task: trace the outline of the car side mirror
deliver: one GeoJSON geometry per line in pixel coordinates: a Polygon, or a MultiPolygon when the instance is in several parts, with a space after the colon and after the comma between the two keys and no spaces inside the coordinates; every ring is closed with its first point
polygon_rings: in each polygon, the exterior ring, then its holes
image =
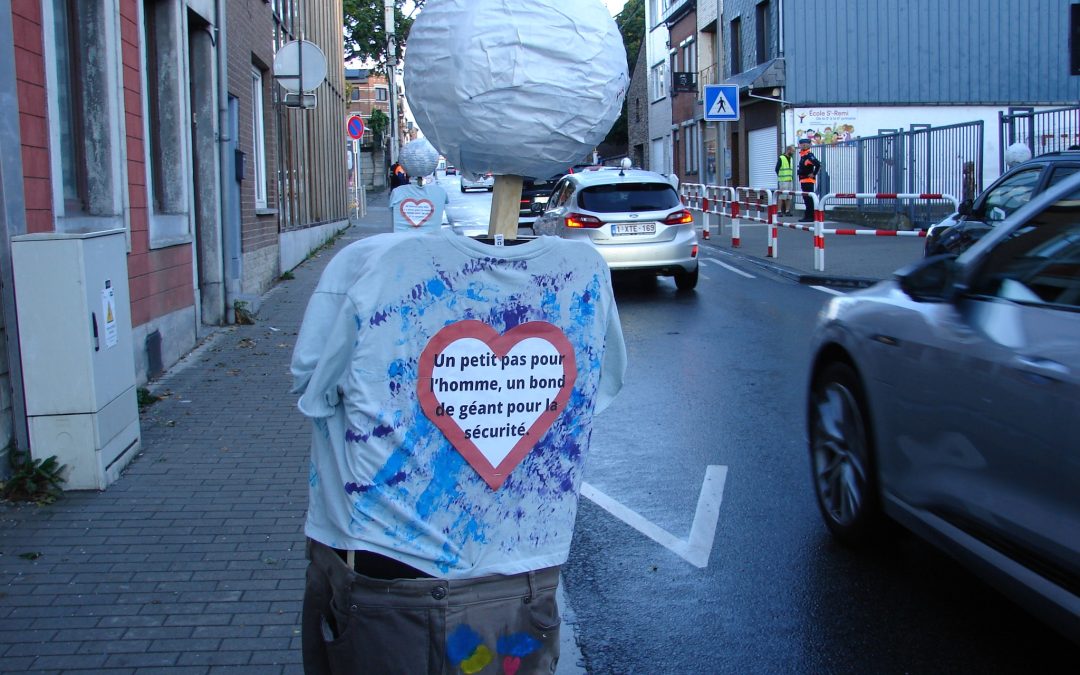
{"type": "Polygon", "coordinates": [[[894,275],[901,290],[914,300],[921,302],[950,302],[957,294],[955,255],[944,254],[929,257],[897,271],[894,275]]]}
{"type": "Polygon", "coordinates": [[[965,199],[959,204],[957,209],[957,213],[962,216],[967,216],[971,215],[973,207],[973,200],[969,199],[965,199]]]}

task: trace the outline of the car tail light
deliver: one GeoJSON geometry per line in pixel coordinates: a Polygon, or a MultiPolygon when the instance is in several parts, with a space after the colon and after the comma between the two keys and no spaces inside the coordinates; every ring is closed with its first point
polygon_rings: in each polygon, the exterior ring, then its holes
{"type": "Polygon", "coordinates": [[[570,213],[565,218],[565,225],[569,228],[600,228],[603,224],[601,220],[593,216],[577,213],[570,213]]]}
{"type": "Polygon", "coordinates": [[[689,210],[683,209],[682,210],[674,212],[668,215],[662,222],[668,225],[677,225],[694,223],[693,215],[689,210]]]}
{"type": "Polygon", "coordinates": [[[699,245],[695,244],[692,248],[691,257],[695,259],[698,255],[699,249],[699,245]]]}

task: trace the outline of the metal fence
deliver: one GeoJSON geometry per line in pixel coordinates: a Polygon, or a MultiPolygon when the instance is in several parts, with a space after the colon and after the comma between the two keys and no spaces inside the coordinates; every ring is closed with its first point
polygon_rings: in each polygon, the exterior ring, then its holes
{"type": "MultiPolygon", "coordinates": [[[[955,195],[962,199],[975,197],[982,189],[984,127],[981,121],[938,127],[915,125],[908,131],[903,130],[811,148],[823,165],[817,188],[818,194],[839,193],[941,193],[955,195]]],[[[895,200],[856,199],[850,205],[865,213],[890,214],[904,213],[916,226],[925,226],[941,219],[943,205],[902,203],[895,200]]]]}
{"type": "Polygon", "coordinates": [[[1080,106],[1072,106],[1035,112],[1033,108],[1010,108],[1008,113],[999,113],[999,168],[1003,173],[1006,169],[1005,151],[1009,145],[1020,142],[1028,146],[1033,156],[1069,149],[1073,146],[1080,146],[1080,106]]]}

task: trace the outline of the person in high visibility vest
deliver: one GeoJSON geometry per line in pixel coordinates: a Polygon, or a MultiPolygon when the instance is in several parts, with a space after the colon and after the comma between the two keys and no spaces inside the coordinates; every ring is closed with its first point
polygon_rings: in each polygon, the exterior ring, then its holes
{"type": "Polygon", "coordinates": [[[394,162],[390,168],[390,187],[393,189],[405,185],[409,185],[410,181],[409,177],[403,166],[398,162],[394,162]]]}
{"type": "Polygon", "coordinates": [[[804,138],[799,140],[799,155],[797,173],[800,185],[800,189],[803,193],[805,212],[799,222],[814,222],[814,203],[811,194],[815,191],[817,175],[821,166],[820,162],[810,150],[811,142],[809,138],[804,138]]]}
{"type": "MultiPolygon", "coordinates": [[[[793,159],[795,152],[795,147],[792,145],[788,145],[778,159],[774,170],[777,176],[778,184],[778,189],[782,191],[786,190],[790,191],[794,190],[793,171],[793,159]]],[[[779,197],[779,215],[783,215],[790,216],[794,215],[793,210],[793,196],[789,194],[779,197]]]]}

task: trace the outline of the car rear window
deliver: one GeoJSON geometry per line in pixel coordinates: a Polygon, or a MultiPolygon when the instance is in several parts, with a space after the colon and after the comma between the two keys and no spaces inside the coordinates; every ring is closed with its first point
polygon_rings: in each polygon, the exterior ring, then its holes
{"type": "Polygon", "coordinates": [[[680,199],[672,186],[659,183],[619,183],[593,186],[584,189],[579,198],[579,204],[582,209],[595,212],[606,213],[668,210],[680,205],[680,199]]]}
{"type": "Polygon", "coordinates": [[[562,176],[562,174],[545,179],[525,178],[523,182],[523,190],[536,193],[550,192],[555,186],[558,181],[562,176]]]}

